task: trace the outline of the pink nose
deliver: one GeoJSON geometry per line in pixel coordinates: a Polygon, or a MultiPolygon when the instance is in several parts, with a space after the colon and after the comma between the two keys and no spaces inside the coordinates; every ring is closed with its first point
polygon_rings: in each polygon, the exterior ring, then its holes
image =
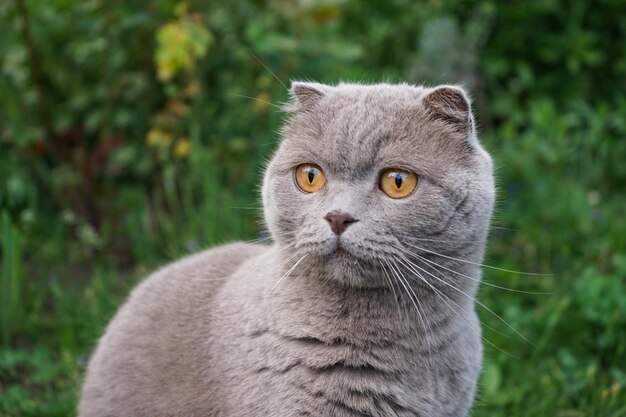
{"type": "Polygon", "coordinates": [[[342,234],[346,230],[348,226],[358,221],[350,214],[338,211],[331,211],[325,215],[324,219],[328,221],[330,226],[333,233],[338,236],[342,234]]]}

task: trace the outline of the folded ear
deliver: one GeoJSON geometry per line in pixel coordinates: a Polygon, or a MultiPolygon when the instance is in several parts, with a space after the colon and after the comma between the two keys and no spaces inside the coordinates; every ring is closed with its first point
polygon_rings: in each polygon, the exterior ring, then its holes
{"type": "Polygon", "coordinates": [[[464,90],[459,87],[446,85],[427,90],[422,97],[422,103],[430,115],[433,119],[442,121],[455,131],[469,135],[474,132],[474,123],[471,110],[470,100],[464,90]]]}
{"type": "Polygon", "coordinates": [[[285,105],[284,109],[289,112],[296,112],[306,110],[311,108],[325,96],[328,92],[329,87],[319,83],[299,82],[292,82],[290,90],[290,94],[291,98],[290,102],[285,105]]]}

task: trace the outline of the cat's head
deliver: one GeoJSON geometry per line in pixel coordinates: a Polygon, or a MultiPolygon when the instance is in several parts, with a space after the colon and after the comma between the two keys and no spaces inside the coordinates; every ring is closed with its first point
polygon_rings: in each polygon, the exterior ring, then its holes
{"type": "Polygon", "coordinates": [[[478,142],[469,99],[461,88],[452,86],[425,88],[417,86],[380,84],[374,85],[342,84],[331,86],[314,83],[293,82],[290,100],[285,109],[292,114],[282,130],[282,142],[266,171],[263,194],[266,223],[274,239],[292,258],[288,264],[301,261],[301,267],[349,285],[360,286],[385,285],[385,273],[391,275],[394,268],[406,269],[408,260],[419,265],[425,262],[419,257],[430,256],[434,252],[453,256],[463,250],[478,261],[482,255],[494,200],[494,190],[491,159],[478,142]]]}

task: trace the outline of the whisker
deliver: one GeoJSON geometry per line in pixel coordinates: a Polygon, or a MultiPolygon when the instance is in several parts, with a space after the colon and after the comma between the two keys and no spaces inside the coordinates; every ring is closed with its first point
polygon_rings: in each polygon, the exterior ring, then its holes
{"type": "Polygon", "coordinates": [[[230,206],[227,208],[231,209],[244,210],[263,210],[263,208],[261,207],[252,207],[234,206],[230,206]]]}
{"type": "Polygon", "coordinates": [[[539,276],[552,276],[552,274],[536,273],[517,271],[511,270],[474,262],[464,259],[441,254],[428,249],[423,248],[407,243],[405,244],[421,251],[431,253],[437,256],[469,264],[482,267],[500,271],[522,275],[539,276]]]}
{"type": "MultiPolygon", "coordinates": [[[[413,263],[410,263],[414,266],[423,272],[426,273],[441,283],[451,288],[467,297],[473,301],[477,304],[484,308],[501,321],[519,336],[532,346],[536,346],[531,342],[522,334],[518,331],[505,320],[492,310],[488,307],[470,295],[458,288],[442,279],[438,277],[426,270],[413,263]]],[[[403,251],[403,248],[396,247],[396,249],[403,251]]]]}
{"type": "Polygon", "coordinates": [[[273,292],[276,287],[297,267],[299,263],[307,257],[307,254],[305,254],[277,281],[270,291],[270,293],[273,292]]]}
{"type": "Polygon", "coordinates": [[[285,90],[289,90],[286,86],[270,68],[259,58],[254,54],[251,54],[254,59],[263,66],[266,70],[270,72],[273,77],[282,85],[285,90]]]}
{"type": "Polygon", "coordinates": [[[466,240],[446,239],[434,239],[422,238],[418,238],[411,236],[411,239],[421,241],[431,242],[444,243],[476,243],[481,242],[478,240],[466,240]]]}
{"type": "MultiPolygon", "coordinates": [[[[419,310],[417,305],[413,297],[417,298],[415,294],[407,283],[401,278],[403,278],[394,267],[393,263],[388,263],[388,264],[393,275],[395,275],[398,280],[404,288],[408,295],[415,308],[419,315],[419,310]]],[[[420,317],[421,319],[421,314],[420,317]]]]}
{"type": "Polygon", "coordinates": [[[411,253],[409,252],[405,252],[420,259],[421,260],[429,263],[437,267],[442,268],[457,275],[464,277],[476,282],[489,286],[512,292],[534,295],[554,295],[554,293],[544,292],[539,292],[519,290],[501,286],[463,274],[459,272],[441,265],[418,254],[411,253]]]}
{"type": "Polygon", "coordinates": [[[280,106],[268,101],[261,99],[257,97],[250,96],[237,94],[229,94],[232,96],[237,97],[250,99],[258,101],[274,107],[280,110],[282,110],[282,108],[280,106]]]}
{"type": "MultiPolygon", "coordinates": [[[[434,366],[432,362],[432,351],[431,351],[433,343],[432,339],[429,340],[429,334],[433,333],[425,317],[423,317],[418,306],[418,304],[421,309],[421,304],[417,296],[409,284],[405,277],[403,277],[398,267],[392,263],[387,261],[388,264],[393,273],[395,268],[395,275],[405,288],[406,289],[410,289],[417,303],[413,302],[419,319],[424,327],[425,336],[426,340],[428,355],[427,363],[429,367],[433,370],[434,366]]],[[[413,301],[410,293],[409,298],[413,301]]],[[[424,309],[424,315],[426,312],[424,309]]]]}
{"type": "Polygon", "coordinates": [[[394,283],[389,274],[382,260],[378,259],[379,263],[382,269],[387,282],[388,282],[392,290],[398,313],[399,319],[402,320],[402,316],[401,311],[399,300],[396,292],[394,283]]]}
{"type": "MultiPolygon", "coordinates": [[[[285,236],[290,234],[290,232],[282,232],[284,233],[280,233],[268,234],[268,236],[262,237],[255,239],[254,239],[243,241],[243,243],[247,243],[252,244],[261,242],[271,240],[275,237],[280,237],[285,236]]],[[[282,248],[283,250],[291,247],[295,246],[296,242],[293,242],[288,244],[282,248]]]]}
{"type": "MultiPolygon", "coordinates": [[[[280,273],[281,271],[282,266],[284,265],[294,258],[300,253],[296,250],[291,254],[284,259],[284,260],[274,267],[269,271],[271,274],[276,273],[280,273]]],[[[283,248],[283,250],[285,249],[289,249],[291,245],[286,246],[288,247],[283,248]]]]}
{"type": "Polygon", "coordinates": [[[272,240],[272,236],[266,236],[268,237],[264,237],[250,240],[248,240],[243,243],[252,244],[264,242],[270,240],[272,240]]]}
{"type": "MultiPolygon", "coordinates": [[[[461,307],[454,300],[450,299],[444,294],[431,284],[418,272],[413,269],[409,266],[403,263],[409,270],[414,272],[418,277],[432,289],[455,315],[460,319],[469,325],[470,323],[456,311],[457,310],[449,305],[448,300],[459,308],[461,307]]],[[[508,352],[494,344],[487,339],[481,334],[481,339],[489,345],[510,356],[517,359],[521,359],[518,357],[508,352]]],[[[504,335],[496,330],[491,328],[483,323],[481,325],[493,331],[506,337],[509,335],[504,335]]],[[[411,262],[407,260],[407,262],[411,262]]]]}
{"type": "MultiPolygon", "coordinates": [[[[522,357],[513,354],[498,346],[491,342],[483,336],[481,335],[482,340],[489,345],[494,348],[508,356],[518,360],[522,359],[520,358],[522,357]]],[[[486,327],[488,327],[482,323],[481,324],[486,327]]],[[[500,332],[495,332],[498,333],[500,332]]]]}
{"type": "Polygon", "coordinates": [[[497,226],[491,225],[490,228],[494,229],[510,231],[515,231],[515,229],[501,226],[497,226]]]}

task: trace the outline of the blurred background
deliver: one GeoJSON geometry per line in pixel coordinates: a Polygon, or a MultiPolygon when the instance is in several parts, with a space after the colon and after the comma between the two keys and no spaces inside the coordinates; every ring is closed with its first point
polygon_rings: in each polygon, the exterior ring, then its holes
{"type": "Polygon", "coordinates": [[[510,270],[550,274],[531,276],[485,268],[483,280],[516,290],[552,293],[536,295],[482,286],[479,300],[532,342],[526,342],[489,311],[479,307],[486,342],[485,363],[473,416],[625,417],[626,413],[626,2],[622,0],[582,1],[551,0],[535,1],[283,0],[194,1],[166,0],[1,0],[0,9],[0,416],[72,416],[86,361],[107,322],[133,286],[151,270],[185,254],[235,239],[255,239],[263,232],[258,192],[264,162],[274,151],[283,114],[276,106],[287,99],[288,80],[436,83],[463,83],[472,93],[483,142],[496,161],[499,198],[485,263],[510,270]]]}

